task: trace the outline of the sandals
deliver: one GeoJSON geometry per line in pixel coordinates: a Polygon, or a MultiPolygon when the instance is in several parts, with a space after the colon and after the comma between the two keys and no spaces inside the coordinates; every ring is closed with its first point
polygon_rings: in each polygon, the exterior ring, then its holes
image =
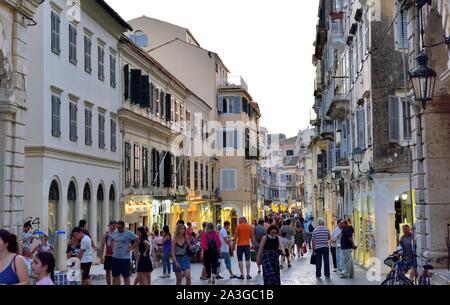
{"type": "Polygon", "coordinates": [[[247,275],[246,279],[247,277],[247,280],[249,280],[253,278],[249,275],[247,275]]]}
{"type": "Polygon", "coordinates": [[[243,280],[246,278],[242,275],[238,277],[236,278],[238,279],[243,280]]]}

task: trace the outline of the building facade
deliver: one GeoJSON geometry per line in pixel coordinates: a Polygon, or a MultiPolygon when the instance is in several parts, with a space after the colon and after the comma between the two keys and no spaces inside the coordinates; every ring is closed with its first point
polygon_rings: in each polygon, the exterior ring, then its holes
{"type": "Polygon", "coordinates": [[[28,119],[25,149],[26,166],[25,175],[25,217],[40,218],[40,229],[47,235],[54,246],[59,270],[65,270],[66,247],[72,228],[78,225],[79,219],[85,219],[94,242],[98,245],[109,220],[116,219],[120,216],[119,198],[121,182],[121,134],[118,128],[118,110],[120,106],[119,41],[121,35],[132,28],[103,1],[82,1],[72,16],[73,7],[66,6],[66,0],[45,1],[39,8],[36,15],[37,24],[30,32],[30,45],[33,51],[30,55],[30,63],[34,67],[28,72],[33,81],[29,87],[30,115],[28,119]]]}
{"type": "Polygon", "coordinates": [[[27,124],[26,113],[29,106],[27,92],[29,86],[28,61],[30,53],[29,38],[29,27],[35,25],[34,15],[39,5],[39,1],[28,1],[9,0],[0,2],[0,182],[0,227],[17,234],[24,222],[24,206],[25,188],[24,184],[25,166],[24,150],[27,124]]]}
{"type": "Polygon", "coordinates": [[[384,259],[395,249],[403,223],[413,223],[414,217],[412,211],[415,204],[412,196],[410,180],[411,169],[409,147],[411,141],[410,108],[405,99],[405,70],[402,60],[407,49],[406,20],[397,17],[400,7],[396,1],[337,1],[320,1],[315,55],[314,59],[317,69],[315,110],[317,114],[315,145],[312,150],[313,162],[317,162],[317,180],[315,184],[318,196],[318,216],[324,216],[329,226],[338,218],[351,218],[355,231],[355,238],[359,248],[355,253],[356,261],[366,267],[370,266],[373,258],[384,259]]]}

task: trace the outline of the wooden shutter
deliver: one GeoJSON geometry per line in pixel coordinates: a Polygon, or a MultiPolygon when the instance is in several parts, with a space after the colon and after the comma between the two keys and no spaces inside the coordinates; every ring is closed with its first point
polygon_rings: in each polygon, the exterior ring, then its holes
{"type": "Polygon", "coordinates": [[[59,97],[56,97],[56,136],[59,137],[61,136],[61,102],[59,97]]]}
{"type": "Polygon", "coordinates": [[[124,77],[124,99],[125,101],[128,100],[129,96],[129,91],[130,79],[129,70],[129,66],[130,65],[126,64],[123,69],[124,77]]]}
{"type": "Polygon", "coordinates": [[[170,121],[171,119],[171,94],[166,93],[165,100],[166,109],[165,113],[166,121],[170,121]]]}
{"type": "Polygon", "coordinates": [[[149,88],[149,109],[151,113],[154,113],[154,87],[153,83],[150,83],[149,88]]]}
{"type": "Polygon", "coordinates": [[[241,112],[241,107],[242,109],[241,104],[242,104],[241,100],[241,97],[237,96],[238,97],[233,97],[233,113],[238,114],[242,113],[241,112]]]}
{"type": "Polygon", "coordinates": [[[224,107],[223,102],[223,98],[221,96],[217,96],[217,103],[218,113],[221,114],[223,113],[223,109],[224,107]]]}
{"type": "Polygon", "coordinates": [[[389,96],[388,99],[388,112],[389,122],[388,120],[389,127],[388,125],[389,133],[389,142],[394,143],[400,142],[399,141],[399,98],[395,96],[389,96]]]}
{"type": "Polygon", "coordinates": [[[364,149],[365,147],[365,129],[364,114],[364,110],[365,109],[361,108],[357,110],[357,144],[359,148],[364,149]]]}
{"type": "Polygon", "coordinates": [[[149,76],[147,75],[143,75],[142,78],[142,101],[141,106],[145,108],[150,108],[150,89],[149,76]]]}
{"type": "Polygon", "coordinates": [[[399,14],[397,20],[397,33],[396,37],[397,43],[397,47],[400,49],[404,49],[408,48],[408,29],[407,25],[408,21],[407,10],[402,10],[404,11],[399,11],[399,14]]]}
{"type": "Polygon", "coordinates": [[[52,111],[52,136],[57,136],[57,121],[56,117],[57,113],[56,105],[57,105],[56,97],[52,95],[51,99],[52,111]]]}
{"type": "Polygon", "coordinates": [[[137,104],[141,102],[140,99],[142,92],[142,86],[141,73],[142,71],[138,69],[131,69],[130,86],[130,99],[133,104],[137,104]]]}
{"type": "Polygon", "coordinates": [[[239,145],[238,139],[239,141],[238,136],[238,130],[234,130],[233,132],[234,138],[233,136],[234,140],[234,147],[236,150],[239,146],[238,143],[239,145]]]}

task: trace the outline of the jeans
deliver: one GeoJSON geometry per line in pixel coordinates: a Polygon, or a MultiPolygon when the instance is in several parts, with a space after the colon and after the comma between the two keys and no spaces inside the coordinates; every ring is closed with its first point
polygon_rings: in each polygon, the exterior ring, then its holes
{"type": "Polygon", "coordinates": [[[307,233],[305,234],[306,236],[306,242],[311,250],[312,247],[311,246],[312,237],[312,233],[307,233]]]}
{"type": "Polygon", "coordinates": [[[321,277],[322,261],[323,258],[324,267],[324,271],[325,277],[330,277],[329,253],[329,248],[320,248],[315,250],[314,252],[316,256],[316,277],[321,277]]]}
{"type": "Polygon", "coordinates": [[[337,269],[337,262],[336,247],[330,247],[331,255],[332,253],[333,268],[336,269],[337,269]]]}
{"type": "Polygon", "coordinates": [[[344,275],[344,276],[349,277],[354,277],[354,271],[352,253],[353,249],[344,249],[342,250],[343,256],[343,265],[344,271],[343,269],[344,275]]]}
{"type": "Polygon", "coordinates": [[[169,253],[164,253],[163,256],[163,260],[162,258],[163,264],[163,274],[165,274],[170,275],[171,271],[170,256],[172,255],[169,253]]]}
{"type": "Polygon", "coordinates": [[[343,262],[342,264],[343,256],[342,251],[340,247],[337,247],[336,250],[337,269],[338,271],[342,271],[343,269],[343,262]]]}

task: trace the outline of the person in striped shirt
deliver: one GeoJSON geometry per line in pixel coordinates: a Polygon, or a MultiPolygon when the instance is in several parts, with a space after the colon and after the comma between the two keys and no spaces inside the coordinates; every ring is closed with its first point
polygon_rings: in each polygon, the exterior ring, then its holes
{"type": "Polygon", "coordinates": [[[324,226],[324,219],[319,217],[318,222],[318,227],[313,230],[312,235],[312,243],[314,251],[316,266],[316,278],[321,279],[322,260],[323,258],[324,268],[324,272],[326,279],[330,279],[329,251],[330,239],[331,235],[329,229],[324,226]]]}

